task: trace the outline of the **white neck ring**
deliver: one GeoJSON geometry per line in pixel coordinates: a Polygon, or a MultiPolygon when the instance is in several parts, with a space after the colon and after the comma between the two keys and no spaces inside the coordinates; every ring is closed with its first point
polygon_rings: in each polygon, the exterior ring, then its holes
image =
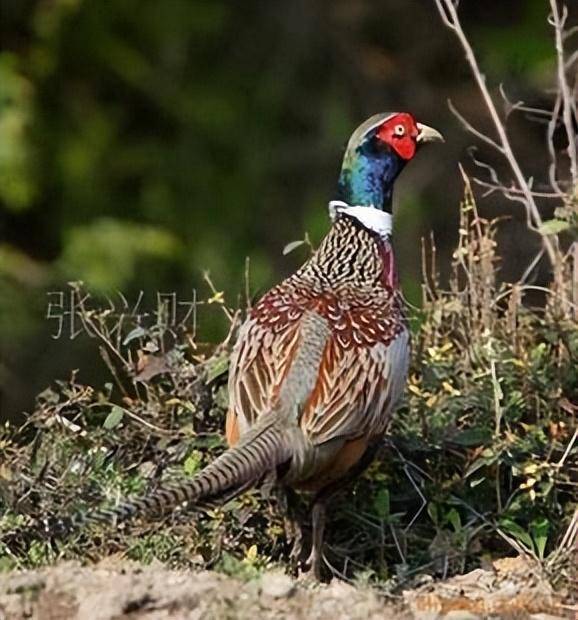
{"type": "Polygon", "coordinates": [[[392,234],[392,215],[373,206],[352,206],[342,201],[334,200],[329,202],[329,212],[331,220],[335,221],[339,215],[344,214],[354,218],[366,228],[371,231],[376,233],[383,239],[390,238],[392,234]]]}

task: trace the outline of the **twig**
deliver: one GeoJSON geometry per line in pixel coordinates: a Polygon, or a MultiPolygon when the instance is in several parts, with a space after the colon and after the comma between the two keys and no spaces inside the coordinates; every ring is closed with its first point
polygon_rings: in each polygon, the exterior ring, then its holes
{"type": "MultiPolygon", "coordinates": [[[[477,178],[472,178],[473,182],[481,187],[488,188],[491,192],[498,191],[510,197],[513,194],[520,194],[523,192],[519,188],[513,187],[508,188],[503,185],[499,185],[487,182],[477,178]]],[[[552,199],[560,200],[560,194],[553,192],[540,192],[532,191],[532,195],[537,198],[552,199]]]]}
{"type": "MultiPolygon", "coordinates": [[[[525,177],[511,146],[506,130],[487,87],[486,80],[479,67],[474,52],[462,27],[457,11],[458,4],[450,0],[435,0],[440,15],[444,24],[455,33],[465,53],[466,58],[483,100],[495,127],[499,139],[497,143],[487,136],[483,137],[485,142],[492,145],[505,157],[514,175],[516,182],[522,193],[527,212],[535,228],[539,228],[543,222],[527,179],[525,177]]],[[[545,234],[542,239],[551,264],[555,264],[557,256],[554,241],[545,234]]],[[[464,117],[459,117],[461,123],[464,117]]]]}
{"type": "Polygon", "coordinates": [[[544,252],[544,248],[542,247],[535,257],[528,266],[524,272],[519,280],[518,284],[522,286],[524,285],[536,267],[539,263],[542,257],[544,252]]]}
{"type": "Polygon", "coordinates": [[[576,134],[574,129],[575,103],[568,82],[566,75],[565,58],[563,42],[564,27],[567,17],[568,11],[566,6],[563,6],[561,15],[560,13],[557,0],[550,0],[550,4],[552,13],[549,22],[554,27],[556,54],[557,52],[558,85],[562,100],[562,112],[563,120],[568,141],[567,153],[570,160],[570,167],[573,193],[578,191],[578,166],[576,146],[576,134]]]}
{"type": "Polygon", "coordinates": [[[573,447],[575,442],[578,437],[578,429],[576,429],[564,453],[559,461],[556,465],[558,468],[562,467],[566,460],[569,454],[573,447]]]}
{"type": "Polygon", "coordinates": [[[551,164],[549,168],[549,179],[551,185],[560,196],[564,193],[558,183],[557,174],[557,157],[554,142],[554,136],[558,123],[558,119],[562,102],[560,93],[558,93],[552,110],[547,132],[547,143],[551,164]]]}
{"type": "Polygon", "coordinates": [[[450,110],[467,131],[499,152],[505,155],[504,148],[487,135],[478,130],[456,109],[451,100],[448,99],[448,106],[450,110]]]}
{"type": "Polygon", "coordinates": [[[144,426],[148,428],[156,433],[167,436],[174,436],[178,435],[178,432],[167,430],[157,426],[147,421],[128,409],[119,405],[114,405],[123,411],[126,415],[144,426]]]}
{"type": "Polygon", "coordinates": [[[572,66],[578,59],[578,51],[572,53],[568,59],[566,60],[565,67],[566,70],[569,70],[572,66]]]}
{"type": "Polygon", "coordinates": [[[578,507],[576,509],[570,523],[557,547],[547,558],[547,565],[551,567],[555,564],[562,554],[566,553],[574,547],[578,538],[578,507]]]}
{"type": "MultiPolygon", "coordinates": [[[[218,291],[214,285],[211,279],[209,272],[205,271],[203,274],[203,278],[210,288],[215,300],[219,305],[222,309],[231,325],[234,321],[234,315],[232,311],[226,306],[224,300],[221,298],[223,297],[222,292],[218,291]]],[[[212,303],[214,301],[210,299],[208,303],[212,303]]]]}
{"type": "MultiPolygon", "coordinates": [[[[540,286],[534,285],[524,285],[518,288],[519,291],[526,291],[528,290],[542,292],[553,297],[553,298],[558,299],[567,303],[570,307],[578,309],[578,305],[576,305],[570,302],[562,295],[548,288],[540,286]]],[[[512,294],[514,288],[510,288],[505,291],[501,293],[495,298],[494,302],[495,304],[512,294]]]]}

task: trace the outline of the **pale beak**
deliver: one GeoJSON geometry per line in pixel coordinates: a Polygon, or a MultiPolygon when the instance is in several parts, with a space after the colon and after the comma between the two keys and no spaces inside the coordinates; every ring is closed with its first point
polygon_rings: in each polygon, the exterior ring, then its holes
{"type": "Polygon", "coordinates": [[[417,127],[419,132],[417,138],[417,142],[420,143],[432,142],[436,141],[440,142],[444,142],[444,139],[441,133],[429,126],[417,122],[417,127]]]}

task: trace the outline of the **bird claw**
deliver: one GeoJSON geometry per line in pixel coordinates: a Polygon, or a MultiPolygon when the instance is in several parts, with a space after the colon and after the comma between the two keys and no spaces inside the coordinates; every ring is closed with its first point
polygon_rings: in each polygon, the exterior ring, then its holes
{"type": "Polygon", "coordinates": [[[324,580],[325,566],[334,571],[324,554],[322,547],[318,548],[317,546],[313,545],[309,556],[302,566],[302,570],[303,572],[313,576],[316,581],[320,582],[324,580]]]}

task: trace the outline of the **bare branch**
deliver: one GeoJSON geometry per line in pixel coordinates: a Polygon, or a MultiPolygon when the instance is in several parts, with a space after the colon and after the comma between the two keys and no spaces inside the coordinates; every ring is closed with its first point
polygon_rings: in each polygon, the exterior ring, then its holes
{"type": "Polygon", "coordinates": [[[517,109],[521,112],[528,114],[529,119],[535,122],[548,123],[551,116],[551,110],[544,109],[531,107],[521,105],[517,109]],[[531,118],[532,115],[536,118],[531,118]]]}
{"type": "Polygon", "coordinates": [[[549,21],[554,28],[556,53],[557,53],[558,84],[562,100],[562,114],[568,141],[567,153],[570,160],[570,166],[572,182],[572,187],[574,192],[578,191],[578,165],[576,141],[576,133],[574,129],[573,115],[575,117],[575,104],[567,78],[565,70],[565,57],[563,41],[564,26],[568,15],[567,7],[563,4],[561,15],[557,0],[550,0],[550,4],[552,12],[549,21]]]}
{"type": "Polygon", "coordinates": [[[578,26],[574,26],[574,27],[568,29],[562,33],[562,38],[564,42],[575,34],[577,34],[578,32],[578,26]]]}
{"type": "Polygon", "coordinates": [[[505,86],[501,83],[499,86],[499,91],[504,101],[504,111],[507,118],[515,111],[524,109],[524,102],[520,100],[514,103],[510,100],[505,91],[505,86]]]}
{"type": "Polygon", "coordinates": [[[503,148],[492,139],[488,136],[475,128],[455,107],[452,102],[448,98],[448,106],[450,110],[459,121],[466,130],[473,135],[479,139],[485,142],[500,153],[504,154],[503,148]]]}
{"type": "Polygon", "coordinates": [[[455,27],[448,17],[444,8],[444,4],[445,0],[435,0],[436,4],[442,20],[445,26],[451,30],[455,31],[455,27]]]}
{"type": "Polygon", "coordinates": [[[521,277],[519,281],[520,285],[524,285],[542,258],[544,253],[544,248],[541,249],[537,254],[525,271],[521,277]]]}
{"type": "MultiPolygon", "coordinates": [[[[520,195],[523,191],[516,187],[507,187],[500,183],[490,183],[477,178],[473,178],[473,181],[478,185],[492,191],[498,191],[510,197],[512,195],[520,195]]],[[[536,198],[551,199],[560,200],[560,194],[555,192],[542,192],[532,191],[532,195],[536,198]]]]}
{"type": "Polygon", "coordinates": [[[549,168],[549,178],[551,186],[561,195],[563,194],[561,187],[558,183],[557,174],[557,156],[554,143],[554,134],[558,123],[558,119],[562,102],[560,93],[558,93],[554,106],[552,110],[550,120],[548,124],[547,139],[548,148],[551,164],[549,168]]]}
{"type": "Polygon", "coordinates": [[[483,169],[487,171],[490,177],[491,181],[498,185],[503,185],[496,171],[492,166],[487,163],[480,160],[476,157],[475,153],[478,149],[475,147],[471,147],[468,149],[468,153],[476,166],[483,169]]]}
{"type": "Polygon", "coordinates": [[[570,70],[570,69],[574,63],[578,60],[578,51],[577,51],[570,55],[570,56],[566,61],[565,66],[565,70],[570,70]]]}
{"type": "MultiPolygon", "coordinates": [[[[517,159],[513,151],[504,125],[488,89],[485,78],[480,69],[472,48],[460,22],[456,5],[450,0],[436,0],[437,7],[444,24],[454,32],[460,43],[465,53],[466,59],[496,130],[498,137],[499,148],[508,162],[521,193],[529,219],[535,228],[539,228],[542,223],[542,219],[530,187],[521,169],[517,159]]],[[[554,265],[556,258],[555,240],[543,235],[543,242],[551,264],[554,265]]],[[[486,136],[486,141],[495,142],[486,136]]]]}

